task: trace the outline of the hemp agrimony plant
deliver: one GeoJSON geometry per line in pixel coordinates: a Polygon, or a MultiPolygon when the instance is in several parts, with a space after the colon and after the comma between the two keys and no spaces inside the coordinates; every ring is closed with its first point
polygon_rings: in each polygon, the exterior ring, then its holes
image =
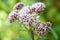
{"type": "Polygon", "coordinates": [[[29,27],[29,30],[31,31],[28,31],[32,33],[32,40],[34,40],[34,32],[41,36],[42,37],[46,35],[49,31],[49,29],[51,25],[51,24],[52,23],[48,22],[45,24],[40,22],[39,17],[39,15],[45,8],[46,7],[44,3],[40,2],[38,2],[30,6],[27,5],[27,7],[24,3],[20,2],[18,3],[14,6],[12,11],[11,12],[8,17],[9,22],[11,23],[15,20],[16,20],[23,25],[24,25],[25,28],[29,27]]]}

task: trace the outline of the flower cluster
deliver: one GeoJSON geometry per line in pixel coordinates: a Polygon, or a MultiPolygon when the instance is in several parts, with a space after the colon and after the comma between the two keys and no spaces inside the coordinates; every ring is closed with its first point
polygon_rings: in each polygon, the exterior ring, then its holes
{"type": "Polygon", "coordinates": [[[41,2],[40,2],[33,4],[31,7],[32,11],[37,12],[35,13],[39,13],[45,9],[45,4],[41,2]]]}
{"type": "Polygon", "coordinates": [[[17,3],[13,8],[13,10],[17,10],[23,7],[25,5],[21,2],[17,3]]]}
{"type": "Polygon", "coordinates": [[[39,15],[36,13],[39,13],[44,10],[45,6],[45,4],[41,2],[36,3],[31,6],[24,6],[24,4],[19,2],[20,3],[18,3],[13,7],[13,11],[9,14],[8,18],[9,22],[13,23],[12,22],[16,19],[19,23],[22,23],[25,27],[30,26],[34,26],[34,27],[36,31],[39,35],[44,36],[46,34],[47,34],[48,31],[50,26],[50,23],[42,24],[39,20],[39,15]]]}
{"type": "MultiPolygon", "coordinates": [[[[37,27],[35,29],[40,36],[45,36],[49,31],[49,27],[50,29],[51,24],[52,23],[48,22],[45,24],[40,23],[39,26],[35,26],[37,27]]],[[[37,25],[39,24],[35,24],[37,25]]]]}
{"type": "Polygon", "coordinates": [[[14,20],[14,18],[15,20],[18,15],[17,12],[18,14],[18,10],[14,10],[9,14],[8,19],[11,24],[14,20]]]}

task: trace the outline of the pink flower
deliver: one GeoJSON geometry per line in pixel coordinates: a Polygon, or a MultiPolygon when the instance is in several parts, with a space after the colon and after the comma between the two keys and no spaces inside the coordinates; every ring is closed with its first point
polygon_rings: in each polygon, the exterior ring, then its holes
{"type": "Polygon", "coordinates": [[[21,2],[17,3],[13,8],[13,10],[17,10],[24,6],[25,5],[21,2]]]}
{"type": "Polygon", "coordinates": [[[30,26],[34,26],[35,30],[39,35],[44,36],[49,32],[49,30],[50,26],[51,26],[49,22],[48,22],[45,24],[41,23],[39,19],[40,16],[36,13],[39,13],[44,10],[45,6],[45,4],[41,2],[36,3],[31,6],[24,6],[24,4],[19,2],[20,3],[18,3],[13,7],[13,11],[9,14],[8,19],[11,24],[14,20],[16,20],[20,23],[24,25],[25,27],[30,26]]]}
{"type": "Polygon", "coordinates": [[[18,10],[14,10],[9,14],[8,19],[10,23],[12,23],[16,17],[17,16],[18,16],[17,12],[18,14],[18,10]]]}
{"type": "Polygon", "coordinates": [[[31,10],[37,13],[39,13],[44,10],[45,6],[45,4],[41,2],[38,2],[36,3],[31,6],[31,10]]]}
{"type": "Polygon", "coordinates": [[[36,26],[35,29],[37,33],[41,36],[45,36],[49,31],[49,29],[51,25],[51,23],[49,22],[45,23],[47,24],[41,24],[43,23],[35,24],[40,26],[36,26]]]}

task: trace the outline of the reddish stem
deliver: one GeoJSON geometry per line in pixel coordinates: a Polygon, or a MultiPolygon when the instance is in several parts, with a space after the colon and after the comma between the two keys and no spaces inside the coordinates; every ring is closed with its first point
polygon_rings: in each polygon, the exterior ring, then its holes
{"type": "Polygon", "coordinates": [[[30,29],[30,31],[32,35],[30,36],[32,36],[32,40],[34,40],[34,33],[32,29],[30,29]]]}

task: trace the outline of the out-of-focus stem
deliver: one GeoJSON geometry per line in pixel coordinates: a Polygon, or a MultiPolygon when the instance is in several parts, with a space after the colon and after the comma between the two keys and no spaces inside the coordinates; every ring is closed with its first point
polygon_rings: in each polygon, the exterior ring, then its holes
{"type": "Polygon", "coordinates": [[[30,29],[32,40],[34,40],[34,30],[32,30],[31,26],[30,29]]]}

